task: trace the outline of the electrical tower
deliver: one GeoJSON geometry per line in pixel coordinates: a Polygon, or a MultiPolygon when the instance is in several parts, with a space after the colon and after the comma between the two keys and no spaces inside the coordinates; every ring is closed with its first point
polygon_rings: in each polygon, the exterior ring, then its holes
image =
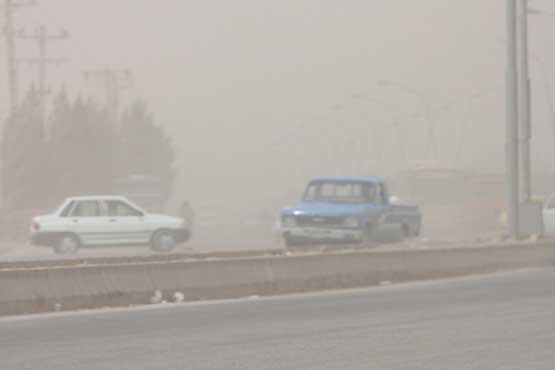
{"type": "Polygon", "coordinates": [[[103,86],[106,102],[110,116],[114,123],[118,124],[120,111],[121,95],[124,90],[130,88],[132,85],[132,75],[129,69],[103,69],[99,70],[86,71],[83,73],[84,77],[87,81],[94,80],[98,81],[103,86]]]}
{"type": "Polygon", "coordinates": [[[6,50],[8,74],[8,90],[10,114],[13,114],[18,104],[18,79],[16,55],[16,29],[14,25],[14,12],[21,7],[36,5],[36,0],[4,0],[4,4],[0,6],[4,9],[5,21],[4,35],[6,39],[6,50]]]}
{"type": "Polygon", "coordinates": [[[38,57],[34,58],[26,59],[29,63],[38,65],[38,80],[41,108],[41,117],[45,118],[46,102],[46,97],[48,93],[46,71],[49,64],[59,65],[66,60],[62,58],[49,58],[47,55],[47,47],[50,42],[64,40],[68,38],[69,34],[66,30],[62,30],[56,33],[48,33],[45,26],[40,26],[33,34],[28,35],[23,32],[19,32],[17,35],[18,38],[26,40],[30,40],[36,42],[38,46],[38,57]]]}

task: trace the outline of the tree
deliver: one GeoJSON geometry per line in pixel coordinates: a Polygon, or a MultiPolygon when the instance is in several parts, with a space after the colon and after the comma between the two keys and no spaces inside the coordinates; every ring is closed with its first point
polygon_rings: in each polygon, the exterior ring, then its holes
{"type": "Polygon", "coordinates": [[[120,140],[114,124],[110,118],[108,110],[100,107],[92,100],[88,99],[82,106],[77,108],[75,113],[82,121],[83,128],[86,133],[86,137],[85,144],[82,148],[82,161],[81,166],[84,172],[81,177],[87,181],[82,184],[81,189],[83,193],[107,193],[111,191],[114,178],[117,170],[117,166],[119,155],[119,147],[120,140]]]}
{"type": "Polygon", "coordinates": [[[70,191],[72,177],[69,174],[72,169],[70,165],[72,156],[71,149],[68,144],[72,133],[72,106],[64,89],[54,99],[52,112],[49,118],[48,125],[49,131],[48,150],[47,155],[49,175],[50,180],[48,186],[49,201],[52,203],[58,202],[66,196],[70,191]]]}
{"type": "Polygon", "coordinates": [[[77,98],[72,103],[63,89],[56,97],[47,124],[49,138],[45,138],[45,129],[41,118],[39,94],[33,89],[28,93],[20,107],[5,123],[2,147],[2,188],[6,206],[17,208],[51,207],[68,196],[86,194],[111,193],[115,178],[138,174],[156,177],[162,181],[164,195],[168,197],[174,177],[173,162],[175,157],[171,141],[160,126],[155,125],[152,116],[147,110],[145,102],[138,100],[124,111],[119,132],[107,111],[90,99],[77,98]]]}
{"type": "Polygon", "coordinates": [[[50,123],[51,134],[49,143],[50,153],[50,159],[54,180],[52,184],[52,193],[58,199],[77,194],[106,193],[110,191],[118,158],[117,147],[118,149],[119,138],[106,110],[101,108],[92,100],[85,101],[79,97],[71,104],[63,91],[56,99],[50,123]]]}
{"type": "Polygon", "coordinates": [[[166,195],[169,195],[174,177],[174,170],[173,165],[175,157],[175,153],[171,140],[166,134],[163,128],[155,124],[152,115],[148,112],[146,103],[142,100],[137,100],[123,113],[122,117],[121,134],[120,132],[122,147],[120,163],[119,169],[122,175],[142,174],[159,177],[166,185],[166,195]]]}
{"type": "Polygon", "coordinates": [[[9,208],[31,208],[44,205],[45,190],[42,186],[47,175],[44,165],[45,159],[45,132],[40,109],[40,95],[33,87],[26,95],[24,99],[12,116],[8,118],[4,126],[2,140],[2,186],[4,205],[9,208]]]}

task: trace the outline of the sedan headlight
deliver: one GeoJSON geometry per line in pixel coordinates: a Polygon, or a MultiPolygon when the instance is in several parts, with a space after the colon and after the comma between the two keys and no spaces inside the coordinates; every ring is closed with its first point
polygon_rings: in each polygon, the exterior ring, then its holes
{"type": "Polygon", "coordinates": [[[344,221],[344,226],[347,227],[352,228],[356,228],[360,226],[360,223],[358,218],[356,217],[346,217],[344,221]]]}
{"type": "Polygon", "coordinates": [[[296,221],[294,216],[286,216],[282,217],[282,226],[285,227],[295,227],[296,225],[296,221]]]}

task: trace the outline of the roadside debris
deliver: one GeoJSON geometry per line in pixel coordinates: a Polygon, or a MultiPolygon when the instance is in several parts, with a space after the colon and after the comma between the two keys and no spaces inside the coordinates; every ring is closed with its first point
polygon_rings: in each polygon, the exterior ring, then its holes
{"type": "Polygon", "coordinates": [[[172,299],[174,303],[179,303],[183,302],[185,298],[184,294],[178,291],[173,294],[172,299]]]}
{"type": "Polygon", "coordinates": [[[158,304],[162,303],[163,299],[163,295],[161,291],[160,290],[156,290],[154,293],[154,294],[150,299],[150,303],[153,304],[158,304]]]}

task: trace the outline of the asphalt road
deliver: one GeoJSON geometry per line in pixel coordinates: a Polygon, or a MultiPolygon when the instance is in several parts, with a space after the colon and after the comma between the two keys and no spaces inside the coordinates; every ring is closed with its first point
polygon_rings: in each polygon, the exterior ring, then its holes
{"type": "Polygon", "coordinates": [[[443,282],[421,283],[344,292],[225,302],[193,304],[125,310],[51,315],[0,320],[0,366],[1,370],[132,369],[224,369],[259,370],[263,369],[418,370],[452,369],[493,370],[553,370],[555,364],[555,271],[543,270],[443,282]]]}

